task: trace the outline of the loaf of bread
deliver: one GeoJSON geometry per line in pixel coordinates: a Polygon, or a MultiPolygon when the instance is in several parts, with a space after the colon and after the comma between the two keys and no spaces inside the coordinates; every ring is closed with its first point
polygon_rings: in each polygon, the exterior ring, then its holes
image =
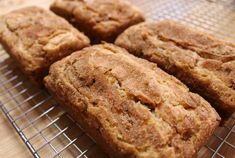
{"type": "Polygon", "coordinates": [[[48,73],[49,66],[54,62],[68,55],[74,51],[79,50],[89,45],[89,39],[83,34],[78,31],[71,25],[62,18],[49,11],[36,7],[27,7],[9,13],[0,17],[0,41],[6,49],[9,54],[15,59],[24,73],[34,82],[39,85],[42,84],[42,80],[44,76],[48,73]]]}
{"type": "Polygon", "coordinates": [[[198,95],[190,92],[186,86],[178,80],[160,69],[154,64],[147,61],[133,56],[123,49],[119,47],[109,44],[103,44],[85,48],[53,64],[50,69],[49,75],[44,78],[45,85],[49,91],[96,141],[111,157],[118,158],[179,158],[183,157],[188,158],[192,157],[196,152],[207,140],[219,123],[220,117],[207,101],[198,95]]]}
{"type": "Polygon", "coordinates": [[[93,43],[97,43],[102,40],[106,41],[113,42],[117,35],[124,31],[124,30],[130,26],[138,23],[144,21],[144,18],[140,10],[125,0],[56,0],[51,6],[51,10],[57,14],[65,18],[73,24],[80,30],[84,31],[91,39],[93,43]]]}
{"type": "Polygon", "coordinates": [[[209,101],[219,112],[225,118],[231,115],[235,110],[235,45],[231,43],[223,41],[204,33],[170,20],[165,20],[160,22],[147,22],[132,27],[126,30],[123,34],[119,36],[115,43],[119,46],[126,48],[130,52],[135,55],[156,63],[162,69],[175,76],[189,86],[193,91],[198,93],[209,101]]]}

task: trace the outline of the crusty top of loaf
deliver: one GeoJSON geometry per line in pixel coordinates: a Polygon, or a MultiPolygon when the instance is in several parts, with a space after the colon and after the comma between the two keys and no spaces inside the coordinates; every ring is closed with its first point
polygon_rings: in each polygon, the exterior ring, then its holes
{"type": "Polygon", "coordinates": [[[144,21],[144,18],[141,11],[136,7],[132,5],[126,0],[57,0],[52,4],[51,9],[54,11],[58,10],[58,14],[68,14],[69,18],[74,18],[75,22],[79,22],[80,25],[84,25],[84,27],[89,27],[90,31],[92,31],[97,35],[101,36],[105,38],[109,37],[118,32],[122,31],[129,26],[139,22],[144,21]]]}
{"type": "Polygon", "coordinates": [[[53,13],[37,7],[27,7],[9,13],[0,17],[0,40],[7,48],[9,52],[18,60],[25,71],[28,72],[36,71],[39,69],[47,68],[50,64],[68,54],[73,50],[77,50],[89,45],[89,39],[84,35],[71,26],[69,23],[62,18],[57,16],[53,13]]]}
{"type": "Polygon", "coordinates": [[[171,20],[165,20],[158,22],[147,22],[131,27],[118,37],[115,44],[125,48],[132,53],[138,56],[143,56],[151,60],[154,60],[154,56],[159,59],[158,62],[159,66],[170,70],[173,66],[180,67],[186,71],[192,70],[194,75],[201,74],[197,77],[206,84],[211,89],[217,93],[214,96],[223,101],[218,104],[222,104],[223,108],[234,109],[235,111],[235,44],[223,41],[203,32],[197,31],[191,28],[171,20]],[[161,62],[161,60],[167,60],[169,65],[166,65],[166,62],[161,62]]]}
{"type": "Polygon", "coordinates": [[[51,66],[50,73],[45,79],[45,84],[50,90],[56,94],[64,94],[56,96],[62,99],[66,97],[65,102],[70,105],[74,105],[80,110],[78,114],[82,112],[87,117],[83,118],[89,122],[88,117],[92,115],[97,120],[90,124],[90,128],[96,129],[103,134],[106,133],[105,138],[109,143],[116,144],[118,152],[124,154],[129,154],[135,157],[144,157],[148,158],[155,157],[191,157],[207,139],[212,133],[214,129],[218,124],[220,118],[214,109],[202,98],[198,95],[190,92],[186,86],[174,77],[166,73],[160,69],[154,64],[143,59],[137,58],[129,54],[126,50],[110,44],[103,44],[86,48],[80,51],[76,52],[51,66]],[[83,102],[84,106],[80,103],[83,102]]]}

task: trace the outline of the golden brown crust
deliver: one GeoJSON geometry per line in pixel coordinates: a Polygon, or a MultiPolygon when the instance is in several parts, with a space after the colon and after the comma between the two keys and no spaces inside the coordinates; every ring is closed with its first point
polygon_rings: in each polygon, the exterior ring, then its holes
{"type": "Polygon", "coordinates": [[[89,45],[89,39],[84,35],[71,26],[70,24],[60,17],[57,16],[53,13],[37,7],[29,7],[21,9],[9,13],[0,17],[0,40],[11,56],[14,57],[19,64],[21,68],[33,81],[41,83],[43,77],[47,74],[49,67],[52,63],[73,52],[89,45]]]}
{"type": "Polygon", "coordinates": [[[165,20],[167,21],[143,23],[132,27],[128,29],[121,35],[117,39],[115,43],[120,46],[125,48],[135,55],[140,56],[158,64],[158,66],[177,77],[198,93],[210,101],[221,113],[225,117],[231,114],[235,111],[235,44],[230,43],[219,40],[207,34],[195,30],[173,21],[165,20]]]}
{"type": "Polygon", "coordinates": [[[144,21],[144,18],[140,10],[133,6],[128,2],[124,0],[56,0],[51,6],[51,10],[57,14],[65,18],[75,25],[78,29],[83,31],[92,39],[94,44],[102,40],[111,42],[115,39],[117,35],[124,31],[124,30],[130,26],[138,23],[144,21]]]}
{"type": "Polygon", "coordinates": [[[110,44],[104,44],[86,48],[71,55],[52,65],[48,76],[44,79],[45,85],[51,93],[76,119],[96,141],[103,149],[113,157],[120,158],[155,158],[182,157],[189,158],[193,156],[196,152],[207,140],[219,123],[220,118],[214,109],[202,98],[199,95],[189,92],[188,88],[178,80],[164,72],[155,65],[147,61],[133,56],[123,49],[110,44]]]}

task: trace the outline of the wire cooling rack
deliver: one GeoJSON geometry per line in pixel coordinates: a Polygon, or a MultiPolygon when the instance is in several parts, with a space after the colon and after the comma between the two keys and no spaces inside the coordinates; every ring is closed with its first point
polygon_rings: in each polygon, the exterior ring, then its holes
{"type": "MultiPolygon", "coordinates": [[[[0,107],[5,115],[16,130],[20,137],[27,146],[35,158],[43,157],[47,158],[54,157],[66,157],[104,158],[108,156],[103,153],[90,137],[85,134],[82,129],[57,103],[45,90],[41,89],[35,88],[24,75],[20,72],[15,63],[6,53],[0,46],[0,107]]],[[[233,0],[173,0],[132,0],[132,2],[144,10],[147,18],[151,20],[170,19],[174,19],[190,25],[197,28],[208,32],[230,41],[235,41],[235,1],[233,0]]],[[[218,127],[205,146],[201,148],[196,157],[205,158],[235,158],[235,113],[222,127],[218,127]]],[[[27,5],[28,0],[20,0],[14,1],[10,0],[10,5],[15,2],[17,6],[20,4],[27,5]]],[[[7,0],[0,0],[0,3],[2,3],[7,7],[7,0]]],[[[42,0],[48,5],[51,0],[42,0]]]]}

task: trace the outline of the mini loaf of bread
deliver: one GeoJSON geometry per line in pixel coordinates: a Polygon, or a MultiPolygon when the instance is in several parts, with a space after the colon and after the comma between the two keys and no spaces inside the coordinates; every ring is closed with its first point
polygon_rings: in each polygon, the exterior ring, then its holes
{"type": "Polygon", "coordinates": [[[0,17],[0,41],[6,49],[9,54],[14,58],[15,58],[24,73],[34,82],[40,85],[44,76],[48,73],[49,66],[54,62],[66,56],[75,51],[83,48],[89,45],[89,39],[85,35],[78,31],[71,25],[62,18],[49,11],[36,7],[27,7],[9,13],[0,17]]]}
{"type": "Polygon", "coordinates": [[[156,63],[160,67],[169,73],[174,75],[190,87],[194,91],[198,93],[209,101],[220,113],[225,118],[231,115],[235,110],[235,45],[231,43],[220,40],[205,33],[203,33],[188,27],[173,21],[165,20],[167,21],[155,22],[147,22],[132,27],[128,29],[117,39],[115,43],[120,46],[127,49],[130,53],[156,63]]]}
{"type": "Polygon", "coordinates": [[[154,64],[143,59],[137,58],[131,55],[125,50],[119,47],[109,44],[103,44],[85,48],[83,50],[76,52],[52,65],[48,76],[44,79],[45,85],[51,93],[96,141],[111,157],[118,158],[191,158],[196,152],[207,140],[219,123],[220,117],[207,101],[198,95],[190,92],[186,86],[177,79],[161,70],[154,64]]]}
{"type": "Polygon", "coordinates": [[[97,43],[102,40],[106,41],[113,42],[117,35],[124,31],[124,30],[130,26],[138,23],[144,21],[144,18],[140,10],[125,0],[56,0],[51,6],[51,10],[70,21],[75,26],[80,30],[84,31],[91,39],[93,43],[97,43]]]}

